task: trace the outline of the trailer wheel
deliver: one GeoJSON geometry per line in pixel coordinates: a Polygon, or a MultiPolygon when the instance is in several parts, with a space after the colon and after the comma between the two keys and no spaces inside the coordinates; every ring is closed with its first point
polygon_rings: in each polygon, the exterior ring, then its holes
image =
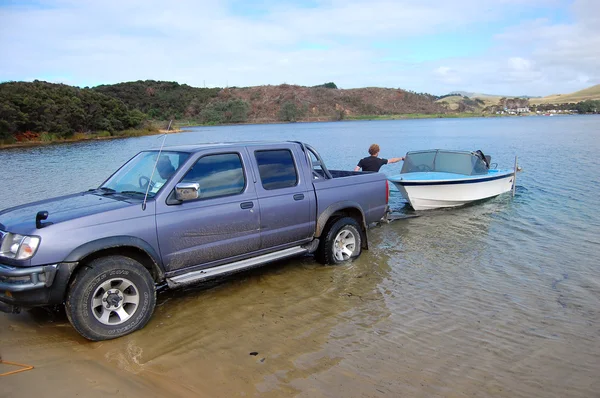
{"type": "Polygon", "coordinates": [[[361,255],[362,236],[360,230],[360,226],[354,218],[348,217],[344,217],[335,221],[328,229],[323,240],[322,240],[316,253],[316,257],[318,261],[324,264],[338,264],[346,262],[361,255]]]}
{"type": "Polygon", "coordinates": [[[144,327],[152,315],[156,301],[156,294],[153,280],[148,270],[138,262],[126,256],[113,255],[96,259],[84,266],[79,270],[70,284],[65,305],[67,315],[70,322],[77,331],[85,338],[95,341],[117,338],[144,327]]]}

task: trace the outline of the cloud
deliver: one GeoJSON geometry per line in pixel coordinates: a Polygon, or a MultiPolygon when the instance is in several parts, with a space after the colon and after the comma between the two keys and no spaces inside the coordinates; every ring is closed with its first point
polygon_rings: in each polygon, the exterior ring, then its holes
{"type": "MultiPolygon", "coordinates": [[[[517,61],[514,56],[512,63],[513,68],[529,72],[538,71],[534,74],[522,74],[526,79],[534,79],[528,83],[547,86],[562,87],[562,92],[572,91],[572,88],[581,88],[587,85],[600,83],[600,37],[600,2],[587,0],[574,1],[571,9],[574,21],[569,23],[560,23],[556,24],[544,19],[529,21],[510,28],[498,38],[504,48],[518,48],[525,47],[529,53],[525,62],[517,61]]],[[[523,50],[517,50],[512,53],[523,53],[523,50]]]]}
{"type": "Polygon", "coordinates": [[[434,74],[438,77],[441,82],[448,84],[456,84],[462,81],[458,75],[456,71],[449,67],[445,66],[441,66],[434,70],[434,74]]]}
{"type": "Polygon", "coordinates": [[[599,1],[575,0],[568,9],[559,0],[469,0],[441,1],[330,0],[285,2],[265,0],[253,8],[252,3],[237,1],[141,1],[42,0],[22,6],[0,6],[0,50],[7,56],[0,65],[0,80],[18,80],[59,76],[62,80],[83,86],[143,79],[171,80],[198,86],[242,86],[286,83],[309,85],[332,81],[344,88],[371,86],[398,87],[441,94],[451,90],[492,91],[508,94],[516,92],[540,95],[561,90],[568,92],[600,80],[598,72],[600,40],[599,1]],[[435,56],[435,48],[421,39],[423,35],[444,37],[457,35],[464,38],[460,45],[467,47],[480,37],[489,37],[490,47],[468,52],[470,57],[435,56]],[[432,51],[433,56],[424,61],[411,60],[406,51],[407,43],[423,43],[422,52],[432,51]],[[569,13],[569,20],[536,17],[543,10],[569,13]],[[392,43],[390,48],[376,47],[374,43],[383,41],[392,43]]]}

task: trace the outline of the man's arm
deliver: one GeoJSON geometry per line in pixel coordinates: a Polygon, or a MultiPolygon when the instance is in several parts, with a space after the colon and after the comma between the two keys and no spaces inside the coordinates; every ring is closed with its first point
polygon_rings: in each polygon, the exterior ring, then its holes
{"type": "Polygon", "coordinates": [[[400,161],[404,161],[406,159],[403,157],[399,157],[397,158],[392,158],[388,160],[388,163],[395,163],[400,161]]]}
{"type": "Polygon", "coordinates": [[[363,166],[363,160],[365,159],[360,159],[358,163],[354,170],[355,171],[360,171],[363,166]]]}

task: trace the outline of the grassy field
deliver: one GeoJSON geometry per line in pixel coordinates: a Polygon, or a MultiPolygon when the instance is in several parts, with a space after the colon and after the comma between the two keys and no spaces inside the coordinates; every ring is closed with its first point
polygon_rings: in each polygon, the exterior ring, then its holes
{"type": "Polygon", "coordinates": [[[529,100],[531,104],[549,104],[572,103],[576,103],[581,101],[590,100],[600,100],[600,84],[569,94],[557,94],[548,96],[541,98],[537,98],[529,100]]]}
{"type": "Polygon", "coordinates": [[[447,109],[453,111],[458,109],[459,105],[459,103],[463,100],[462,96],[455,95],[457,96],[451,96],[440,99],[435,102],[440,104],[447,103],[447,109]]]}

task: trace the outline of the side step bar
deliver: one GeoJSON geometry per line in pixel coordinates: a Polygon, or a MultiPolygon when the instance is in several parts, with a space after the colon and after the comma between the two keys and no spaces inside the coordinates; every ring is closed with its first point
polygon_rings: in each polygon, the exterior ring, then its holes
{"type": "Polygon", "coordinates": [[[172,288],[196,282],[202,280],[222,275],[230,274],[236,272],[256,267],[263,264],[285,258],[310,252],[307,249],[300,246],[290,248],[235,262],[210,268],[194,271],[173,277],[167,279],[168,286],[172,288]]]}

